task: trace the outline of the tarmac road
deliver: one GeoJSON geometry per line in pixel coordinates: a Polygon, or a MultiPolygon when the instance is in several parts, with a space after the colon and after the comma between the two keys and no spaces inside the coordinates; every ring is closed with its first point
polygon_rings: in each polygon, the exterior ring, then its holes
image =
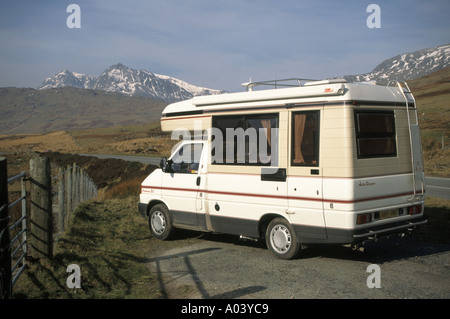
{"type": "Polygon", "coordinates": [[[426,177],[425,181],[426,187],[426,192],[427,196],[436,197],[444,199],[450,199],[450,178],[427,177],[426,177]]]}
{"type": "Polygon", "coordinates": [[[161,157],[142,156],[120,155],[97,154],[96,154],[80,154],[78,155],[87,156],[91,156],[96,157],[100,159],[112,158],[125,160],[128,161],[136,161],[145,164],[152,164],[157,166],[161,165],[160,164],[161,157]]]}

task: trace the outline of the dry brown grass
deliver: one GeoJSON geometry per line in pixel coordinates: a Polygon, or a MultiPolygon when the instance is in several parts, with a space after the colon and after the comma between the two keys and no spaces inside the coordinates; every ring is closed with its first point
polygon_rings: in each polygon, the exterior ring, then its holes
{"type": "Polygon", "coordinates": [[[132,196],[138,196],[140,192],[140,187],[142,182],[146,176],[135,176],[137,177],[120,182],[105,190],[103,194],[103,199],[120,198],[126,198],[132,196]]]}
{"type": "Polygon", "coordinates": [[[0,136],[0,150],[4,152],[27,152],[31,151],[43,152],[51,150],[52,151],[65,152],[69,151],[75,153],[82,151],[82,149],[68,133],[64,131],[55,132],[46,134],[23,134],[6,136],[4,135],[0,136]]]}
{"type": "Polygon", "coordinates": [[[123,126],[77,131],[62,131],[45,134],[27,134],[5,135],[0,135],[0,151],[8,153],[51,152],[69,153],[116,154],[141,155],[152,156],[169,156],[172,148],[178,142],[171,140],[170,134],[161,132],[159,123],[150,123],[145,125],[123,126]]]}

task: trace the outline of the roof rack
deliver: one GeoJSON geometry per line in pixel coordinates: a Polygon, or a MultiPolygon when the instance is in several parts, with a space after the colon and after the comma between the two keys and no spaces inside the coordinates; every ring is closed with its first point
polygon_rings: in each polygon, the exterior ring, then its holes
{"type": "Polygon", "coordinates": [[[246,88],[246,91],[253,91],[254,87],[263,85],[270,86],[275,88],[280,87],[294,87],[309,86],[325,84],[338,83],[343,83],[347,81],[344,79],[317,80],[312,79],[288,78],[288,79],[270,80],[266,81],[252,82],[246,82],[241,84],[246,88]],[[285,82],[298,82],[295,84],[290,84],[285,82]]]}

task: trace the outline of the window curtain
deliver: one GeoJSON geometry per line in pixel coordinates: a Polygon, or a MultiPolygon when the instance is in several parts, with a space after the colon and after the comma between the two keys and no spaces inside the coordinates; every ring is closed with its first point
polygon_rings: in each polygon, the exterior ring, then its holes
{"type": "Polygon", "coordinates": [[[306,163],[305,162],[301,148],[304,134],[306,119],[306,114],[294,114],[294,133],[295,131],[294,140],[294,156],[293,163],[298,164],[306,163]]]}
{"type": "Polygon", "coordinates": [[[271,144],[271,120],[269,119],[263,119],[265,120],[261,120],[261,124],[264,129],[266,129],[266,134],[267,142],[270,148],[271,144]]]}

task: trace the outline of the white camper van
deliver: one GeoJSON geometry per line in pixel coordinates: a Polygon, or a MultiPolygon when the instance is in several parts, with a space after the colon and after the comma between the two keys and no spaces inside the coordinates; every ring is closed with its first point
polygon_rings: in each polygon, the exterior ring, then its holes
{"type": "Polygon", "coordinates": [[[175,132],[173,136],[183,135],[183,139],[169,159],[162,159],[161,167],[150,174],[141,185],[139,212],[149,220],[149,228],[154,237],[164,240],[177,228],[232,234],[265,240],[271,253],[280,258],[289,259],[297,255],[302,245],[312,243],[357,244],[384,236],[409,233],[418,225],[424,224],[424,178],[420,134],[415,100],[406,83],[385,86],[367,83],[348,83],[344,80],[309,81],[295,79],[295,86],[288,81],[272,81],[245,83],[247,90],[243,92],[199,97],[168,105],[162,113],[161,124],[163,131],[175,132]],[[256,85],[275,85],[276,89],[254,90],[256,85]]]}

